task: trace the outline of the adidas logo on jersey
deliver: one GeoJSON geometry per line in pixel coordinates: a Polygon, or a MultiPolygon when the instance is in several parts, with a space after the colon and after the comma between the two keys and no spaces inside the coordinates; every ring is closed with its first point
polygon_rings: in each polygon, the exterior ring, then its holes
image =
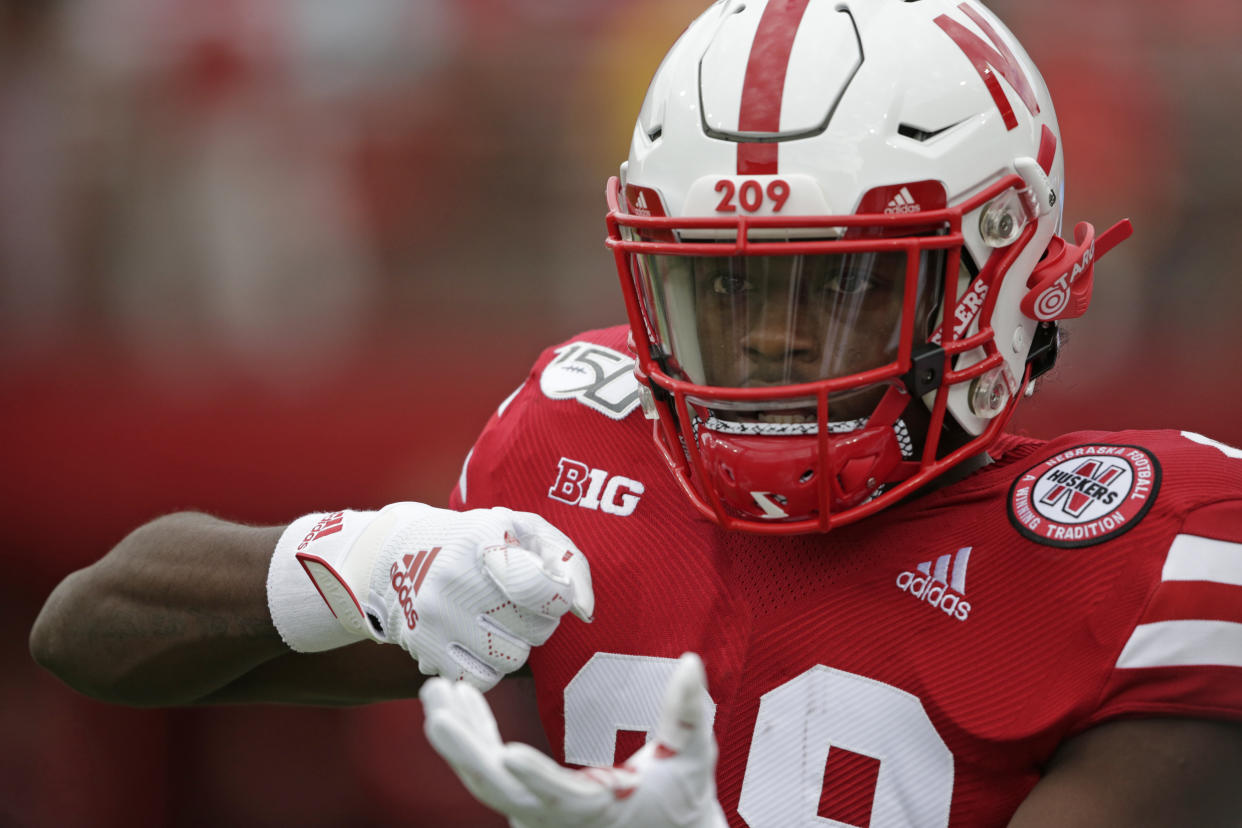
{"type": "Polygon", "coordinates": [[[900,214],[917,212],[921,212],[921,206],[917,203],[907,187],[903,186],[899,192],[890,200],[884,210],[884,214],[900,214]]]}
{"type": "Polygon", "coordinates": [[[965,598],[965,583],[967,567],[972,547],[963,547],[953,555],[947,554],[940,556],[934,563],[929,561],[919,564],[914,571],[904,571],[897,577],[896,584],[903,591],[934,606],[959,621],[966,621],[972,606],[965,598]]]}

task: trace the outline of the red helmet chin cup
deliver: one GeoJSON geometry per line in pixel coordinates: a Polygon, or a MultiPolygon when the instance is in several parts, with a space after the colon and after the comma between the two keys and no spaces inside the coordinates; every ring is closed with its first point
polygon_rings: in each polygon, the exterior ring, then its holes
{"type": "Polygon", "coordinates": [[[778,437],[722,434],[706,430],[699,432],[698,451],[720,497],[729,508],[741,516],[770,520],[781,518],[780,512],[797,517],[820,513],[818,469],[829,473],[829,510],[834,513],[857,506],[869,498],[880,484],[891,480],[903,457],[891,424],[860,429],[846,434],[828,436],[826,457],[820,457],[820,438],[816,435],[778,437]]]}

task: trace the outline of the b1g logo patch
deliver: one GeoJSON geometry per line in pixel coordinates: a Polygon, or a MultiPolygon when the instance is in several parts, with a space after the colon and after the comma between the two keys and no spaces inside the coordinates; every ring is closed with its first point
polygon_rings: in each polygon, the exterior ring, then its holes
{"type": "Polygon", "coordinates": [[[1008,512],[1011,523],[1023,535],[1042,544],[1070,548],[1092,545],[1117,537],[1141,520],[1153,502],[1160,485],[1160,466],[1151,453],[1137,446],[1098,444],[1074,447],[1051,457],[1021,474],[1012,485],[1008,502],[1008,512]]]}

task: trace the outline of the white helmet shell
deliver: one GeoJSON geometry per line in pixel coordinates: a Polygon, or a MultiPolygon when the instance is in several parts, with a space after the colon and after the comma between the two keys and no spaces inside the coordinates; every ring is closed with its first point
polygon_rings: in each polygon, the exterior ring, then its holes
{"type": "Polygon", "coordinates": [[[1050,367],[1056,352],[1056,320],[1083,314],[1090,298],[1094,260],[1131,232],[1126,221],[1100,235],[1083,222],[1070,241],[1060,238],[1064,167],[1059,129],[1046,84],[1018,41],[992,13],[974,0],[719,0],[692,23],[668,53],[648,89],[619,180],[609,183],[609,236],[627,303],[640,378],[651,391],[657,441],[681,485],[701,512],[727,527],[766,532],[826,531],[892,504],[997,439],[1029,379],[1050,367]],[[911,396],[921,397],[929,413],[920,419],[911,396]]]}
{"type": "MultiPolygon", "coordinates": [[[[878,0],[830,3],[804,0],[720,0],[686,29],[657,70],[635,125],[629,158],[622,168],[622,183],[655,190],[669,217],[715,216],[722,197],[716,186],[722,178],[763,183],[775,176],[790,184],[785,215],[850,214],[858,211],[866,194],[879,188],[926,180],[940,181],[951,207],[1007,175],[1024,174],[1037,202],[1035,235],[999,284],[991,321],[1006,361],[1012,389],[1023,376],[1036,322],[1018,311],[1028,277],[1060,225],[1063,197],[1063,156],[1053,104],[1041,75],[1014,36],[988,9],[976,2],[878,0]]],[[[973,412],[967,386],[956,386],[950,391],[949,412],[968,433],[979,434],[989,421],[973,412]]],[[[962,220],[965,249],[977,268],[994,252],[979,234],[982,205],[962,220]]],[[[754,215],[772,215],[773,199],[750,199],[754,215]]],[[[959,369],[983,357],[981,352],[958,358],[959,369]]],[[[965,332],[977,331],[977,316],[965,332]]]]}

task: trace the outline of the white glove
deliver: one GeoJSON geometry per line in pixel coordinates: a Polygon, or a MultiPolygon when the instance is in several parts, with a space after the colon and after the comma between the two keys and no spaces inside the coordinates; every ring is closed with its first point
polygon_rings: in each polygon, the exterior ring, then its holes
{"type": "Polygon", "coordinates": [[[585,621],[591,621],[594,599],[587,560],[565,535],[538,515],[501,508],[457,512],[415,503],[394,503],[375,513],[345,512],[347,524],[368,520],[359,530],[300,547],[294,554],[341,625],[356,636],[400,645],[418,660],[421,672],[471,683],[485,691],[526,661],[531,647],[544,644],[568,609],[585,621]]]}
{"type": "Polygon", "coordinates": [[[717,749],[707,708],[704,671],[699,657],[689,652],[681,657],[666,689],[660,722],[653,738],[620,767],[571,770],[524,743],[502,743],[494,717],[482,695],[469,686],[434,679],[425,683],[420,691],[425,715],[424,729],[431,744],[481,802],[509,817],[513,828],[617,828],[622,825],[649,828],[723,828],[728,824],[716,798],[715,773],[717,749]]]}

